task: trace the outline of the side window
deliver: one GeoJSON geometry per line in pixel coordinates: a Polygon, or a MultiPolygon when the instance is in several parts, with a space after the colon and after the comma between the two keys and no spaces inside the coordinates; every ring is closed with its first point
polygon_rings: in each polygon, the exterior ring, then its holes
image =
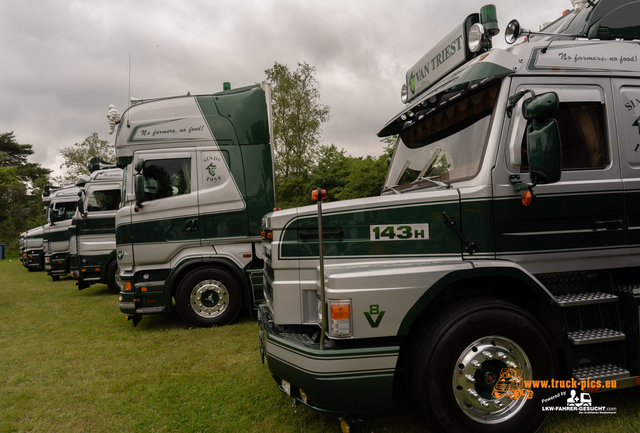
{"type": "Polygon", "coordinates": [[[103,191],[93,191],[89,196],[87,206],[87,212],[97,211],[101,211],[116,210],[119,208],[121,194],[120,190],[107,190],[103,191]]]}
{"type": "MultiPolygon", "coordinates": [[[[604,105],[600,102],[567,102],[560,104],[559,108],[553,116],[558,122],[562,147],[562,170],[601,169],[607,167],[610,161],[604,126],[604,105]]],[[[521,172],[528,172],[528,157],[526,147],[526,133],[521,146],[521,172]]]]}
{"type": "Polygon", "coordinates": [[[191,192],[191,161],[188,157],[178,159],[148,160],[145,161],[142,173],[144,177],[145,191],[145,201],[150,201],[162,198],[188,194],[191,192]]]}
{"type": "Polygon", "coordinates": [[[56,222],[64,221],[70,219],[75,215],[76,207],[76,202],[57,202],[53,211],[52,220],[56,222]]]}

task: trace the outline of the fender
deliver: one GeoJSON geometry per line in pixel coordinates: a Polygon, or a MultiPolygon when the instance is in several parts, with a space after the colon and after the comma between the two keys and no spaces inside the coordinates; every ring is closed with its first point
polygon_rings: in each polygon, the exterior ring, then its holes
{"type": "Polygon", "coordinates": [[[562,316],[555,298],[547,288],[530,273],[516,263],[508,261],[493,260],[481,261],[468,261],[472,266],[473,270],[457,270],[448,274],[429,287],[408,312],[401,323],[398,333],[399,336],[407,335],[415,321],[434,299],[445,290],[455,284],[466,280],[472,282],[478,279],[510,278],[517,280],[521,285],[528,288],[534,293],[546,304],[552,307],[556,319],[562,324],[562,316]]]}
{"type": "Polygon", "coordinates": [[[200,267],[218,267],[230,272],[239,283],[241,287],[243,295],[243,305],[246,305],[246,298],[247,288],[251,286],[247,276],[239,269],[235,263],[228,259],[216,257],[193,257],[184,259],[172,268],[166,280],[165,291],[165,312],[171,311],[172,304],[171,299],[175,291],[174,289],[183,277],[185,273],[200,267]]]}

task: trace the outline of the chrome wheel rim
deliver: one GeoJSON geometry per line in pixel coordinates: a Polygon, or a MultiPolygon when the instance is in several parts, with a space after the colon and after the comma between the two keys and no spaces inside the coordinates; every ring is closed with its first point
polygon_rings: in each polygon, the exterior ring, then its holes
{"type": "Polygon", "coordinates": [[[495,424],[503,422],[513,417],[523,408],[527,401],[533,394],[532,390],[525,390],[524,381],[532,380],[532,371],[530,362],[522,348],[509,338],[498,336],[488,336],[477,340],[468,346],[458,357],[454,370],[452,381],[454,397],[458,405],[465,415],[477,422],[485,424],[495,424]]]}
{"type": "Polygon", "coordinates": [[[224,313],[228,307],[229,301],[229,292],[225,285],[216,280],[205,280],[196,285],[191,292],[190,299],[190,303],[194,312],[200,316],[205,318],[216,317],[224,313]]]}

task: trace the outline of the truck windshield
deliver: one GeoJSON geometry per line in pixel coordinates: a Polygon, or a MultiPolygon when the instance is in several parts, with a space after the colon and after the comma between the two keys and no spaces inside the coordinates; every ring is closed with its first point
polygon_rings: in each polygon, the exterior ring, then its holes
{"type": "Polygon", "coordinates": [[[494,81],[492,85],[465,95],[459,93],[448,105],[441,109],[430,109],[427,115],[416,112],[417,122],[401,133],[394,154],[385,185],[390,190],[400,191],[427,186],[442,186],[451,182],[472,178],[477,174],[480,168],[488,131],[499,85],[499,81],[494,81]]]}
{"type": "Polygon", "coordinates": [[[54,207],[51,213],[51,222],[57,222],[64,221],[72,218],[75,214],[77,205],[76,201],[71,202],[61,202],[55,203],[54,207]]]}

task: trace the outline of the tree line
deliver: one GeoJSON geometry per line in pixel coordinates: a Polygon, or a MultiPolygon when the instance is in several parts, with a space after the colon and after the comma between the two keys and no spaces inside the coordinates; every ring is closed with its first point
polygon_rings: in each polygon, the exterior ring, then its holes
{"type": "MultiPolygon", "coordinates": [[[[273,142],[274,146],[277,204],[281,209],[312,204],[311,191],[319,187],[327,190],[327,200],[332,201],[374,196],[380,194],[387,173],[388,161],[393,150],[394,139],[384,139],[385,148],[380,156],[353,157],[333,144],[321,145],[322,125],[330,119],[330,107],[321,103],[320,95],[315,77],[315,68],[306,63],[298,63],[296,70],[290,70],[288,66],[275,62],[273,67],[265,71],[267,80],[272,83],[272,114],[274,130],[273,142]]],[[[93,133],[84,140],[60,151],[64,161],[60,167],[63,171],[62,175],[51,177],[51,170],[26,160],[34,153],[32,144],[18,144],[13,132],[0,134],[0,242],[5,242],[7,249],[17,249],[19,233],[44,224],[45,216],[42,201],[42,193],[46,184],[62,185],[75,183],[80,175],[88,174],[87,163],[92,157],[98,156],[105,161],[115,161],[115,150],[112,143],[100,139],[97,133],[93,133]]]]}
{"type": "Polygon", "coordinates": [[[282,208],[295,207],[314,203],[311,197],[311,191],[319,186],[327,191],[327,200],[332,201],[374,196],[380,194],[387,173],[388,161],[393,149],[393,139],[382,140],[386,146],[381,156],[349,157],[344,149],[339,149],[334,145],[320,145],[321,125],[330,119],[330,108],[320,102],[320,95],[315,78],[315,68],[306,63],[298,63],[297,69],[292,71],[287,66],[276,62],[273,67],[265,71],[268,80],[272,85],[272,106],[274,134],[277,205],[282,208]]]}

